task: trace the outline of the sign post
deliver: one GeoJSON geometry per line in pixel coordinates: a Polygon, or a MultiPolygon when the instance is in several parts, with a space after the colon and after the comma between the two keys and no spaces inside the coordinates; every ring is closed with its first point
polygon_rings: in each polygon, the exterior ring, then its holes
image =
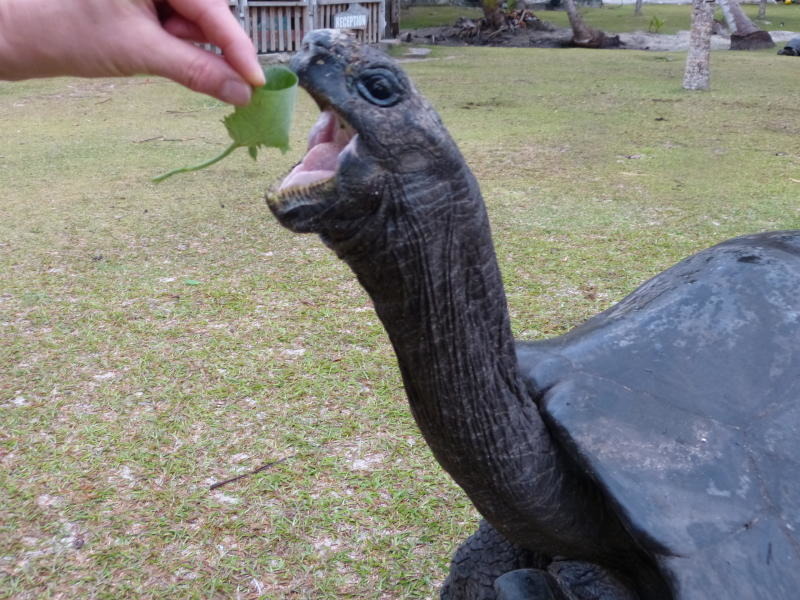
{"type": "Polygon", "coordinates": [[[369,12],[367,9],[356,3],[351,3],[346,11],[334,15],[334,28],[338,29],[357,30],[362,30],[367,28],[367,24],[369,12]]]}

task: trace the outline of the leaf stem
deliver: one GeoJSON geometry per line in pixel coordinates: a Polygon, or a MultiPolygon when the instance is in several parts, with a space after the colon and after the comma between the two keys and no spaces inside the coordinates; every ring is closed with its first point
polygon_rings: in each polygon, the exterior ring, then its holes
{"type": "Polygon", "coordinates": [[[189,167],[178,168],[156,177],[151,180],[155,183],[158,183],[176,174],[199,170],[207,167],[221,160],[230,154],[234,150],[240,146],[235,141],[229,146],[219,155],[201,164],[189,167]]]}

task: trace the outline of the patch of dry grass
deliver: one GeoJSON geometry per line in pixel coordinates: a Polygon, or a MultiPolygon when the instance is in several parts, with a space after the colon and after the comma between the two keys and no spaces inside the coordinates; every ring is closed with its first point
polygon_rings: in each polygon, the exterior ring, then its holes
{"type": "MultiPolygon", "coordinates": [[[[367,299],[348,271],[313,238],[291,235],[272,221],[260,195],[300,154],[305,129],[315,117],[312,102],[302,99],[291,153],[267,153],[255,163],[243,151],[205,171],[152,185],[148,178],[171,167],[196,162],[226,144],[221,105],[157,79],[61,80],[0,85],[0,187],[3,191],[0,255],[0,598],[433,598],[455,544],[474,528],[476,517],[466,500],[435,464],[408,414],[389,346],[367,299]],[[273,467],[211,492],[208,485],[280,460],[273,467]]],[[[413,77],[441,112],[481,181],[489,204],[516,331],[529,338],[560,333],[629,292],[641,281],[688,253],[737,233],[800,226],[797,198],[800,177],[792,60],[765,54],[715,53],[713,93],[692,95],[679,89],[683,55],[562,50],[439,49],[431,61],[408,65],[413,77]]]]}

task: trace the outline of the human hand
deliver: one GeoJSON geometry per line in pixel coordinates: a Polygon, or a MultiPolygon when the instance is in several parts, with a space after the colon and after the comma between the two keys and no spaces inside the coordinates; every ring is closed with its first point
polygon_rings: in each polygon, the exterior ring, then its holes
{"type": "Polygon", "coordinates": [[[0,79],[16,80],[63,75],[90,77],[126,76],[137,74],[149,74],[167,77],[191,89],[237,105],[244,105],[250,100],[251,86],[263,85],[264,79],[253,45],[229,10],[226,0],[0,0],[0,79]],[[204,50],[189,42],[213,43],[223,49],[224,57],[204,50]]]}

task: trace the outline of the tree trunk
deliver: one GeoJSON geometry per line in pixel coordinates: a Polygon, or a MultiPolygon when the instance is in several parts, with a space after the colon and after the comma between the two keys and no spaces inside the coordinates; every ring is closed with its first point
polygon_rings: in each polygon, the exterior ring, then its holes
{"type": "Polygon", "coordinates": [[[759,7],[759,11],[757,17],[757,19],[764,20],[766,17],[766,7],[767,1],[765,0],[760,0],[759,7]]]}
{"type": "Polygon", "coordinates": [[[705,90],[709,89],[710,73],[709,63],[710,53],[710,43],[715,11],[715,0],[693,0],[693,15],[690,42],[683,83],[684,90],[705,90]]]}
{"type": "Polygon", "coordinates": [[[635,2],[635,6],[634,15],[637,16],[641,16],[642,14],[642,8],[643,0],[636,0],[635,2]]]}
{"type": "Polygon", "coordinates": [[[400,0],[387,0],[385,13],[386,27],[385,36],[391,39],[395,39],[399,37],[400,29],[400,0]]]}
{"type": "Polygon", "coordinates": [[[564,0],[565,6],[573,33],[572,43],[576,46],[587,48],[616,47],[620,45],[619,36],[608,36],[602,31],[592,28],[585,23],[578,11],[574,0],[564,0]]]}
{"type": "Polygon", "coordinates": [[[774,47],[775,45],[769,33],[758,28],[747,16],[741,8],[737,0],[720,0],[720,4],[727,24],[731,32],[731,50],[751,50],[774,47]]]}

